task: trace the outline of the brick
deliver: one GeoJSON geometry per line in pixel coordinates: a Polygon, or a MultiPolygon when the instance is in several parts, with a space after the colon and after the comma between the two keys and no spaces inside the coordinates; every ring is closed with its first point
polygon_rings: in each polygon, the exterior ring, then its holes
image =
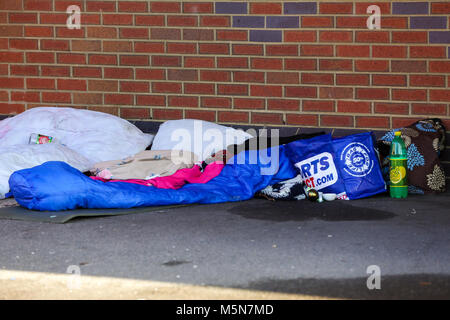
{"type": "Polygon", "coordinates": [[[52,0],[24,0],[24,4],[23,5],[25,10],[45,11],[51,11],[53,6],[52,0]]]}
{"type": "Polygon", "coordinates": [[[8,50],[9,48],[9,43],[7,38],[0,38],[0,50],[8,50]]]}
{"type": "Polygon", "coordinates": [[[153,83],[152,84],[152,92],[159,93],[181,93],[181,89],[182,87],[181,83],[173,82],[155,82],[153,83]]]}
{"type": "Polygon", "coordinates": [[[178,2],[162,1],[158,1],[160,2],[150,2],[150,12],[159,13],[177,13],[181,12],[181,4],[178,2]]]}
{"type": "Polygon", "coordinates": [[[352,60],[340,59],[319,59],[319,70],[334,71],[352,71],[353,67],[353,62],[352,60]]]}
{"type": "Polygon", "coordinates": [[[150,118],[150,110],[145,108],[120,108],[120,115],[122,118],[129,119],[146,119],[150,118]]]}
{"type": "Polygon", "coordinates": [[[117,29],[112,27],[100,27],[88,26],[87,29],[87,37],[90,38],[104,38],[106,39],[117,38],[117,29]]]}
{"type": "Polygon", "coordinates": [[[80,77],[97,78],[101,78],[102,76],[102,70],[101,68],[83,67],[74,67],[73,70],[73,76],[76,77],[80,77]]]}
{"type": "Polygon", "coordinates": [[[175,16],[169,15],[171,16],[167,16],[167,25],[170,26],[190,27],[194,27],[198,26],[198,17],[196,16],[175,16]]]}
{"type": "Polygon", "coordinates": [[[320,3],[319,6],[319,13],[322,14],[352,14],[353,12],[353,3],[349,3],[341,2],[339,3],[320,3]]]}
{"type": "Polygon", "coordinates": [[[119,116],[119,109],[118,107],[104,106],[106,107],[92,106],[88,106],[88,110],[105,113],[110,114],[115,116],[119,116]]]}
{"type": "Polygon", "coordinates": [[[393,31],[392,34],[392,42],[395,43],[427,43],[428,39],[428,35],[427,32],[415,31],[393,31]]]}
{"type": "Polygon", "coordinates": [[[302,73],[301,76],[301,83],[304,84],[316,84],[329,85],[333,85],[334,83],[334,78],[333,74],[319,73],[302,73]]]}
{"type": "Polygon", "coordinates": [[[285,63],[284,69],[288,70],[316,70],[317,66],[316,65],[316,60],[314,59],[285,59],[284,63],[285,63]]]}
{"type": "Polygon", "coordinates": [[[3,37],[19,37],[23,36],[23,26],[19,26],[3,25],[1,26],[0,27],[0,33],[2,36],[3,37]]]}
{"type": "Polygon", "coordinates": [[[407,80],[405,75],[372,75],[372,85],[377,86],[406,86],[407,84],[407,80]]]}
{"type": "Polygon", "coordinates": [[[248,12],[247,3],[245,2],[216,2],[215,5],[215,13],[228,14],[247,14],[248,12]]]}
{"type": "Polygon", "coordinates": [[[42,92],[42,102],[57,103],[70,103],[71,101],[71,94],[66,92],[42,92]]]}
{"type": "Polygon", "coordinates": [[[40,49],[43,50],[63,51],[68,51],[69,49],[69,41],[65,40],[56,40],[44,39],[40,41],[40,49]]]}
{"type": "Polygon", "coordinates": [[[268,3],[260,2],[258,3],[250,3],[250,13],[253,14],[281,14],[282,12],[282,5],[279,3],[268,3]]]}
{"type": "Polygon", "coordinates": [[[316,14],[317,12],[317,3],[315,2],[295,2],[291,3],[289,2],[285,2],[284,5],[284,14],[316,14]]]}
{"type": "Polygon", "coordinates": [[[320,118],[320,126],[331,127],[353,127],[353,118],[352,116],[332,115],[321,115],[320,118]]]}
{"type": "Polygon", "coordinates": [[[265,107],[265,100],[263,99],[242,98],[241,98],[237,98],[233,99],[233,107],[236,109],[252,109],[250,110],[257,109],[264,109],[265,107]]]}
{"type": "Polygon", "coordinates": [[[281,70],[283,67],[283,62],[281,59],[269,58],[252,58],[251,61],[251,68],[254,69],[260,69],[281,70]]]}
{"type": "Polygon", "coordinates": [[[29,78],[27,79],[26,80],[26,88],[29,89],[56,89],[55,85],[55,81],[54,79],[36,78],[29,78]]]}
{"type": "Polygon", "coordinates": [[[57,86],[58,90],[69,90],[86,91],[87,89],[87,85],[86,80],[63,79],[58,79],[57,82],[57,86]]]}
{"type": "Polygon", "coordinates": [[[390,122],[388,117],[356,117],[356,127],[363,128],[389,128],[389,122],[390,122]]]}
{"type": "Polygon", "coordinates": [[[444,104],[433,104],[429,103],[421,104],[417,104],[413,103],[412,106],[412,114],[434,115],[441,115],[445,116],[447,112],[447,106],[444,104]]]}
{"type": "Polygon", "coordinates": [[[214,30],[204,29],[183,29],[183,40],[194,40],[203,41],[214,40],[214,30]]]}
{"type": "Polygon", "coordinates": [[[245,30],[217,30],[216,33],[216,38],[217,40],[230,41],[247,41],[248,39],[248,32],[245,30]]]}
{"type": "Polygon", "coordinates": [[[86,7],[87,11],[93,12],[97,12],[101,11],[106,12],[112,12],[116,11],[116,5],[117,1],[92,1],[90,0],[86,2],[86,7]]]}
{"type": "Polygon", "coordinates": [[[429,10],[429,4],[426,2],[396,2],[392,3],[392,13],[395,14],[428,14],[429,10]]]}
{"type": "Polygon", "coordinates": [[[25,26],[25,31],[24,33],[26,37],[53,37],[53,28],[51,27],[30,26],[25,26]]]}
{"type": "Polygon", "coordinates": [[[65,25],[67,20],[67,14],[63,13],[57,13],[51,12],[53,13],[40,13],[39,15],[41,24],[64,25],[65,25]]]}
{"type": "Polygon", "coordinates": [[[9,13],[9,23],[16,23],[33,24],[37,23],[37,14],[35,13],[9,13]]]}
{"type": "Polygon", "coordinates": [[[120,38],[125,39],[148,39],[149,37],[149,32],[148,28],[120,28],[120,38]]]}
{"type": "Polygon", "coordinates": [[[366,29],[367,27],[367,17],[350,17],[346,16],[344,17],[336,17],[336,27],[339,28],[343,28],[366,29]]]}
{"type": "Polygon", "coordinates": [[[253,96],[276,97],[281,97],[283,89],[282,86],[261,85],[251,85],[250,88],[250,95],[253,96]]]}
{"type": "MultiPolygon", "coordinates": [[[[11,92],[11,101],[13,101],[32,102],[36,103],[40,102],[40,93],[38,92],[11,92]]],[[[4,100],[7,101],[8,99],[4,100]]]]}
{"type": "Polygon", "coordinates": [[[161,69],[157,69],[151,68],[152,69],[142,68],[137,68],[135,69],[136,75],[136,79],[139,80],[164,80],[166,79],[165,74],[165,70],[161,69]]]}
{"type": "Polygon", "coordinates": [[[22,63],[24,60],[23,56],[24,57],[23,53],[19,52],[0,52],[0,61],[4,63],[22,63]]]}
{"type": "Polygon", "coordinates": [[[199,53],[204,54],[229,54],[230,50],[230,46],[228,44],[224,43],[200,43],[199,46],[199,53]]]}
{"type": "Polygon", "coordinates": [[[56,27],[56,37],[61,38],[84,38],[85,36],[85,29],[74,29],[72,30],[65,27],[56,27]]]}
{"type": "Polygon", "coordinates": [[[182,96],[183,97],[177,96],[172,96],[168,98],[168,106],[176,107],[191,108],[197,108],[198,106],[199,101],[198,97],[182,96]]]}
{"type": "Polygon", "coordinates": [[[9,71],[8,70],[8,65],[6,64],[0,64],[0,75],[8,75],[9,71]]]}
{"type": "Polygon", "coordinates": [[[184,67],[206,68],[211,68],[215,67],[215,58],[213,57],[184,57],[184,67]]]}
{"type": "Polygon", "coordinates": [[[316,98],[317,96],[317,89],[316,87],[298,86],[290,86],[285,88],[285,96],[287,97],[308,98],[316,98]]]}
{"type": "Polygon", "coordinates": [[[284,31],[284,41],[287,42],[316,42],[316,32],[314,31],[284,31]]]}
{"type": "Polygon", "coordinates": [[[283,118],[282,114],[270,113],[253,113],[252,111],[251,116],[251,123],[266,124],[283,124],[283,118]]]}
{"type": "Polygon", "coordinates": [[[152,56],[152,66],[163,66],[180,67],[181,65],[181,57],[177,56],[152,56]]]}
{"type": "Polygon", "coordinates": [[[30,65],[10,65],[10,69],[11,75],[33,76],[35,76],[39,75],[39,71],[38,66],[30,65]]]}
{"type": "Polygon", "coordinates": [[[378,114],[409,114],[409,105],[406,103],[392,103],[376,102],[374,105],[374,112],[378,114]]]}
{"type": "Polygon", "coordinates": [[[249,114],[246,112],[226,111],[223,112],[218,112],[218,121],[220,122],[233,123],[248,123],[249,121],[249,114]]]}
{"type": "Polygon", "coordinates": [[[66,12],[67,7],[68,7],[71,5],[77,5],[83,12],[84,10],[84,4],[82,0],[74,0],[76,1],[68,0],[55,0],[55,4],[54,9],[55,11],[59,11],[66,12]]]}
{"type": "Polygon", "coordinates": [[[134,96],[131,94],[105,94],[105,104],[118,105],[133,105],[134,100],[134,96]]]}
{"type": "Polygon", "coordinates": [[[317,126],[318,124],[318,120],[319,120],[317,115],[305,114],[287,114],[286,117],[286,123],[290,125],[311,126],[317,126]]]}
{"type": "MultiPolygon", "coordinates": [[[[356,71],[365,72],[369,71],[370,72],[376,71],[381,72],[388,72],[389,70],[389,61],[381,60],[358,60],[356,61],[355,62],[355,69],[356,71]]],[[[394,71],[396,70],[391,70],[394,71]]]]}
{"type": "Polygon", "coordinates": [[[401,117],[403,118],[392,117],[392,128],[399,128],[408,126],[415,122],[419,120],[422,120],[422,118],[409,118],[411,117],[405,118],[401,117]]]}
{"type": "Polygon", "coordinates": [[[392,92],[392,98],[393,100],[414,101],[426,101],[427,97],[427,93],[426,90],[414,89],[393,89],[392,92]]]}
{"type": "Polygon", "coordinates": [[[270,84],[299,84],[299,74],[296,72],[267,72],[267,83],[270,84]]]}
{"type": "Polygon", "coordinates": [[[103,94],[101,93],[73,93],[73,103],[83,105],[102,105],[103,103],[103,94]]]}
{"type": "Polygon", "coordinates": [[[131,14],[104,14],[103,17],[103,24],[106,25],[132,25],[133,23],[133,15],[131,14]]]}
{"type": "Polygon", "coordinates": [[[111,92],[118,92],[118,81],[116,80],[88,80],[88,90],[90,91],[111,92]]]}
{"type": "Polygon", "coordinates": [[[390,38],[389,33],[390,32],[384,31],[356,31],[356,42],[373,43],[388,43],[390,38]]]}
{"type": "Polygon", "coordinates": [[[446,53],[446,49],[445,47],[437,46],[411,46],[409,47],[410,53],[410,57],[413,58],[445,58],[447,57],[446,53]]]}
{"type": "Polygon", "coordinates": [[[24,89],[24,79],[22,78],[11,78],[13,77],[7,78],[2,78],[4,77],[0,78],[0,88],[9,89],[24,89]]]}
{"type": "Polygon", "coordinates": [[[200,26],[205,27],[227,27],[231,26],[230,17],[226,16],[201,16],[200,19],[200,26]]]}
{"type": "Polygon", "coordinates": [[[212,13],[213,11],[213,3],[206,3],[200,2],[186,3],[187,2],[183,3],[183,13],[212,13]]]}
{"type": "Polygon", "coordinates": [[[120,81],[120,91],[123,92],[133,92],[148,93],[150,88],[149,83],[150,82],[144,81],[120,81]]]}
{"type": "Polygon", "coordinates": [[[264,28],[265,26],[265,17],[261,16],[233,16],[232,22],[232,26],[234,27],[247,28],[264,28]]]}
{"type": "Polygon", "coordinates": [[[333,51],[333,46],[329,45],[309,45],[304,44],[300,45],[300,55],[303,56],[333,56],[334,50],[333,51]]]}
{"type": "Polygon", "coordinates": [[[447,29],[447,17],[443,16],[414,16],[410,17],[410,29],[447,29]]]}
{"type": "Polygon", "coordinates": [[[437,2],[431,4],[431,13],[434,14],[448,14],[450,11],[450,3],[446,2],[437,2]]]}
{"type": "Polygon", "coordinates": [[[298,111],[299,109],[300,101],[297,99],[268,99],[267,104],[268,110],[274,110],[293,111],[298,111]]]}
{"type": "Polygon", "coordinates": [[[293,16],[269,16],[267,17],[266,18],[267,28],[284,28],[282,29],[291,28],[299,28],[299,17],[293,16]]]}
{"type": "Polygon", "coordinates": [[[197,81],[198,79],[198,75],[197,70],[183,69],[169,69],[167,72],[167,79],[169,80],[190,81],[197,81]]]}
{"type": "Polygon", "coordinates": [[[313,112],[313,111],[318,112],[334,112],[334,101],[318,100],[303,100],[302,105],[302,111],[306,111],[313,112]]]}
{"type": "Polygon", "coordinates": [[[437,43],[450,44],[450,31],[430,31],[429,34],[429,43],[437,43]]]}
{"type": "Polygon", "coordinates": [[[337,112],[348,113],[370,113],[371,111],[371,103],[369,102],[353,101],[338,101],[337,104],[337,112]]]}
{"type": "Polygon", "coordinates": [[[62,77],[66,77],[70,76],[70,67],[56,66],[41,66],[41,75],[44,76],[62,77]]]}
{"type": "Polygon", "coordinates": [[[263,55],[263,47],[262,45],[250,44],[233,44],[232,47],[232,54],[235,55],[263,55]]]}
{"type": "Polygon", "coordinates": [[[231,108],[231,102],[232,102],[231,98],[217,97],[202,97],[200,102],[200,106],[203,108],[231,108]]]}
{"type": "Polygon", "coordinates": [[[334,21],[332,17],[322,17],[308,16],[305,16],[301,17],[301,27],[304,28],[332,28],[334,25],[334,21]]]}
{"type": "Polygon", "coordinates": [[[147,3],[148,2],[136,1],[119,1],[118,6],[118,11],[121,12],[148,12],[147,3]]]}
{"type": "Polygon", "coordinates": [[[319,97],[323,99],[352,99],[353,97],[353,88],[341,87],[320,87],[319,90],[319,97]]]}
{"type": "Polygon", "coordinates": [[[344,85],[361,86],[365,86],[369,85],[370,79],[369,80],[369,75],[365,74],[337,74],[336,77],[336,84],[339,85],[344,85]]]}
{"type": "Polygon", "coordinates": [[[234,71],[233,74],[233,81],[236,82],[241,82],[260,83],[264,83],[265,79],[265,77],[264,72],[246,71],[234,71]]]}
{"type": "Polygon", "coordinates": [[[81,25],[100,25],[101,23],[101,15],[99,14],[82,14],[81,17],[81,25]]]}
{"type": "Polygon", "coordinates": [[[201,70],[200,73],[200,80],[203,81],[222,82],[226,82],[231,81],[231,72],[229,71],[206,70],[201,70]]]}
{"type": "Polygon", "coordinates": [[[185,112],[186,118],[193,119],[197,119],[206,121],[215,122],[216,120],[216,112],[214,111],[194,110],[186,110],[185,112]]]}
{"type": "Polygon", "coordinates": [[[144,15],[135,15],[135,25],[138,26],[164,26],[165,24],[165,16],[161,15],[148,15],[150,16],[144,15]]]}
{"type": "Polygon", "coordinates": [[[220,84],[218,86],[218,94],[225,95],[244,95],[244,96],[248,95],[248,85],[240,84],[232,84],[228,85],[220,84]]]}
{"type": "MultiPolygon", "coordinates": [[[[72,40],[71,43],[71,51],[83,51],[96,52],[101,51],[101,41],[99,40],[72,40]]],[[[106,40],[103,44],[104,46],[104,50],[109,48],[106,40]]]]}
{"type": "Polygon", "coordinates": [[[369,57],[370,55],[370,47],[366,45],[347,45],[343,46],[339,44],[336,48],[337,56],[340,57],[369,57]]]}
{"type": "Polygon", "coordinates": [[[450,90],[448,89],[437,89],[433,90],[430,90],[430,100],[433,101],[441,101],[450,102],[450,90]]]}
{"type": "Polygon", "coordinates": [[[165,106],[166,104],[166,100],[165,96],[161,95],[136,95],[136,103],[137,105],[154,106],[165,106]]]}
{"type": "Polygon", "coordinates": [[[377,2],[372,3],[368,2],[370,3],[355,3],[355,13],[358,14],[366,14],[368,13],[367,10],[370,5],[375,4],[380,8],[381,14],[390,14],[391,12],[391,3],[389,2],[377,2]]]}
{"type": "Polygon", "coordinates": [[[89,55],[89,64],[112,65],[117,65],[117,56],[113,55],[109,55],[99,54],[97,55],[89,55]]]}
{"type": "Polygon", "coordinates": [[[406,60],[393,60],[391,63],[391,71],[394,72],[405,72],[409,73],[414,72],[426,72],[427,70],[426,61],[406,60]]]}
{"type": "Polygon", "coordinates": [[[441,73],[450,73],[450,61],[430,61],[429,64],[429,70],[430,72],[441,73]]]}
{"type": "Polygon", "coordinates": [[[357,88],[356,91],[356,99],[371,100],[387,100],[390,98],[389,89],[385,88],[357,88]]]}
{"type": "Polygon", "coordinates": [[[382,16],[381,19],[381,27],[384,29],[408,29],[408,18],[404,17],[386,17],[382,16]]]}
{"type": "Polygon", "coordinates": [[[0,3],[0,10],[21,10],[23,9],[22,4],[23,4],[23,0],[2,0],[0,3]]]}
{"type": "Polygon", "coordinates": [[[134,51],[138,53],[163,53],[165,52],[164,43],[156,42],[149,42],[143,41],[145,42],[135,42],[134,45],[134,51]]]}
{"type": "Polygon", "coordinates": [[[0,113],[3,114],[18,114],[26,110],[23,104],[2,103],[1,103],[0,104],[0,113]]]}
{"type": "Polygon", "coordinates": [[[226,57],[220,58],[221,57],[217,58],[217,67],[220,68],[248,68],[248,60],[247,58],[235,57],[226,57]]]}
{"type": "MultiPolygon", "coordinates": [[[[193,54],[197,53],[197,45],[194,43],[167,43],[167,53],[171,53],[188,54],[193,54]]],[[[160,45],[163,46],[163,44],[160,45]]]]}
{"type": "Polygon", "coordinates": [[[52,52],[27,52],[26,55],[26,59],[27,63],[54,63],[55,61],[55,54],[52,52]]]}
{"type": "Polygon", "coordinates": [[[319,41],[322,42],[352,42],[353,40],[353,32],[351,31],[320,31],[319,34],[319,41]]]}
{"type": "Polygon", "coordinates": [[[415,87],[444,87],[445,85],[445,77],[443,76],[431,75],[410,75],[410,86],[415,87]]]}
{"type": "Polygon", "coordinates": [[[167,120],[174,119],[179,119],[183,118],[183,111],[181,110],[167,109],[153,109],[152,111],[153,115],[153,119],[167,120]]]}
{"type": "Polygon", "coordinates": [[[373,45],[372,48],[372,56],[376,58],[406,58],[407,56],[407,47],[405,46],[392,46],[385,45],[387,46],[379,46],[373,45]]]}
{"type": "Polygon", "coordinates": [[[120,58],[120,65],[131,66],[148,66],[149,64],[149,58],[148,56],[140,55],[134,55],[130,56],[126,55],[121,55],[120,58]]]}
{"type": "Polygon", "coordinates": [[[250,30],[250,41],[257,42],[282,42],[282,31],[274,30],[250,30]]]}

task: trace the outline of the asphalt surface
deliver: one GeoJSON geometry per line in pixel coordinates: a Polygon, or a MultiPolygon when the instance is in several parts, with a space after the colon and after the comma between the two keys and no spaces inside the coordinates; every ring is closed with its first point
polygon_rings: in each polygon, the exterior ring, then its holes
{"type": "Polygon", "coordinates": [[[273,202],[263,199],[212,205],[198,205],[151,212],[109,217],[78,218],[65,224],[55,224],[26,221],[0,220],[0,270],[25,271],[66,274],[70,265],[78,266],[82,275],[147,280],[170,283],[245,289],[336,298],[367,299],[450,299],[450,192],[441,195],[411,196],[406,200],[391,199],[383,195],[360,200],[311,203],[306,200],[294,202],[273,202]],[[374,265],[379,268],[381,288],[369,290],[367,284],[369,275],[367,268],[374,265]]]}

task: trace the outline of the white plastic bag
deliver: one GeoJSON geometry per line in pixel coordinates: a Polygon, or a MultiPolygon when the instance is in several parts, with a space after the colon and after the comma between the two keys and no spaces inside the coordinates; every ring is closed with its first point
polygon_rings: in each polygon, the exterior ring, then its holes
{"type": "Polygon", "coordinates": [[[200,120],[186,119],[181,120],[171,120],[161,124],[152,144],[152,150],[183,150],[193,152],[202,161],[209,157],[213,153],[226,149],[228,145],[237,144],[241,144],[253,136],[243,131],[209,122],[200,120]]]}
{"type": "Polygon", "coordinates": [[[91,161],[96,162],[121,159],[139,153],[151,144],[154,136],[143,132],[128,121],[106,113],[70,108],[48,107],[38,107],[26,111],[16,116],[0,121],[0,147],[28,144],[29,138],[32,133],[47,135],[56,138],[59,142],[76,151],[91,161]]]}
{"type": "Polygon", "coordinates": [[[36,166],[48,161],[63,161],[75,168],[83,172],[89,170],[93,164],[93,163],[83,156],[75,151],[63,145],[55,143],[47,143],[49,144],[36,145],[17,145],[4,147],[0,147],[0,199],[4,198],[6,193],[9,192],[9,185],[8,181],[11,174],[16,171],[36,166]]]}

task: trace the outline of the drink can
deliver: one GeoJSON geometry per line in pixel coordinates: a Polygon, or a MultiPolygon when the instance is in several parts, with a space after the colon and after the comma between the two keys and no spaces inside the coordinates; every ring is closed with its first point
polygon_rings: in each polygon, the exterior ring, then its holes
{"type": "Polygon", "coordinates": [[[50,143],[53,141],[53,137],[39,134],[32,133],[34,134],[31,134],[29,140],[29,144],[43,144],[50,143]]]}

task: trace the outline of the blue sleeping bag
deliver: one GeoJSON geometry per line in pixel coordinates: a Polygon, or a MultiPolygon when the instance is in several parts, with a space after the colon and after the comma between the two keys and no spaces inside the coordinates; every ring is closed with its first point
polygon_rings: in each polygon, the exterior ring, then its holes
{"type": "Polygon", "coordinates": [[[122,182],[107,183],[91,179],[76,169],[63,162],[48,162],[32,168],[17,171],[9,178],[10,193],[20,205],[29,209],[45,211],[56,211],[80,208],[124,208],[180,204],[203,203],[216,203],[246,200],[252,198],[256,192],[271,184],[293,178],[297,173],[295,168],[288,159],[285,150],[285,146],[279,146],[260,151],[254,150],[241,152],[229,161],[220,174],[205,184],[188,184],[177,190],[165,189],[122,182]]]}

